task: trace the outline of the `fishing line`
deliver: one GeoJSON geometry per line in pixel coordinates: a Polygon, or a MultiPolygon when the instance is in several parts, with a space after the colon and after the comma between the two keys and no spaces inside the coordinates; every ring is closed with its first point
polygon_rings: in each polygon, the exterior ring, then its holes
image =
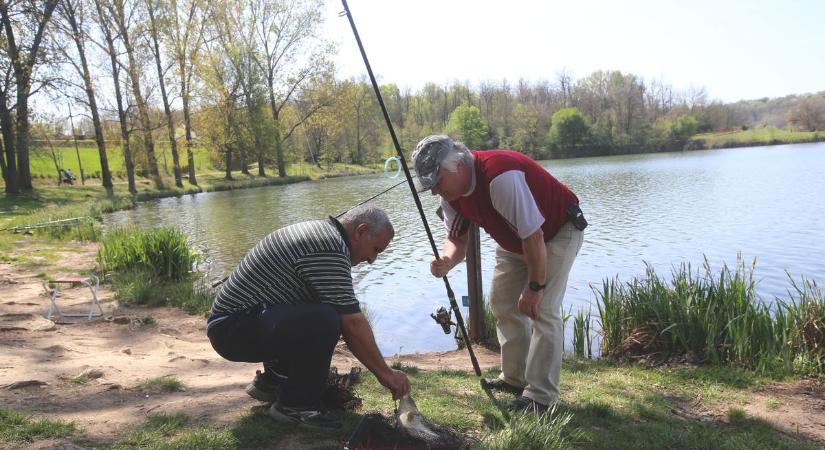
{"type": "MultiPolygon", "coordinates": [[[[366,54],[346,0],[342,0],[344,11],[342,15],[346,15],[350,24],[379,104],[389,131],[397,154],[397,158],[403,171],[419,213],[435,257],[440,258],[437,248],[419,197],[400,145],[376,80],[366,54]]],[[[455,315],[457,327],[460,329],[476,375],[480,377],[482,374],[465,327],[463,319],[447,276],[443,276],[443,280],[451,308],[455,315]]]]}
{"type": "MultiPolygon", "coordinates": [[[[384,176],[390,179],[395,179],[400,175],[401,171],[401,167],[400,160],[396,157],[391,157],[386,160],[384,168],[384,176]],[[395,161],[398,164],[396,174],[392,176],[388,175],[388,168],[391,162],[395,161]]],[[[406,179],[399,182],[379,193],[367,199],[360,202],[339,214],[334,218],[338,219],[349,211],[370,201],[406,182],[406,179]]]]}
{"type": "Polygon", "coordinates": [[[402,184],[406,182],[406,179],[401,181],[379,193],[367,199],[362,201],[339,214],[335,218],[337,219],[356,207],[364,204],[370,201],[402,184]]]}

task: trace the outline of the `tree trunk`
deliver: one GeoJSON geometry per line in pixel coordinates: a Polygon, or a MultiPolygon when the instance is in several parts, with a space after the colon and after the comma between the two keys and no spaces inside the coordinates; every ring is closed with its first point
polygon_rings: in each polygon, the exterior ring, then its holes
{"type": "Polygon", "coordinates": [[[137,104],[138,116],[140,122],[142,135],[150,173],[157,188],[162,190],[163,184],[159,171],[154,149],[154,142],[148,110],[148,106],[141,92],[140,81],[140,75],[138,71],[137,63],[132,45],[124,45],[129,63],[129,75],[134,98],[137,104]]]}
{"type": "Polygon", "coordinates": [[[5,193],[9,195],[19,194],[20,190],[18,178],[15,147],[14,146],[15,141],[12,115],[8,108],[5,95],[0,92],[0,128],[2,128],[3,146],[3,150],[5,153],[5,157],[0,157],[4,162],[2,172],[5,184],[5,193]]]}
{"type": "Polygon", "coordinates": [[[191,116],[189,102],[189,87],[186,79],[185,68],[181,66],[181,89],[183,109],[184,122],[188,171],[188,180],[190,184],[197,185],[194,157],[192,147],[193,147],[192,136],[191,116]]]}
{"type": "Polygon", "coordinates": [[[287,176],[284,159],[283,150],[283,144],[281,140],[279,113],[276,104],[274,94],[274,81],[270,73],[267,78],[270,101],[270,107],[274,123],[274,139],[276,155],[276,159],[279,177],[283,177],[287,176]]]}
{"type": "MultiPolygon", "coordinates": [[[[26,55],[21,55],[16,41],[7,3],[0,0],[0,16],[2,16],[2,25],[5,35],[6,55],[13,69],[16,86],[16,123],[14,144],[17,152],[17,191],[21,188],[28,190],[33,189],[30,169],[29,150],[29,121],[28,98],[31,93],[31,79],[46,26],[57,4],[57,0],[47,0],[43,6],[43,11],[37,18],[37,27],[26,55]]],[[[8,142],[4,146],[8,146],[12,143],[8,142]]]]}
{"type": "Polygon", "coordinates": [[[119,30],[122,43],[127,56],[128,64],[128,73],[131,83],[134,98],[137,105],[139,120],[150,173],[157,188],[162,190],[163,184],[160,176],[157,162],[154,150],[154,140],[152,134],[151,125],[146,100],[141,92],[140,75],[134,47],[129,37],[129,31],[127,27],[125,14],[123,0],[116,0],[113,5],[116,9],[114,19],[119,30]]]}
{"type": "Polygon", "coordinates": [[[95,5],[101,22],[100,25],[105,37],[107,44],[107,50],[112,68],[112,72],[121,136],[121,145],[124,157],[124,161],[127,174],[129,192],[133,195],[137,195],[134,167],[134,162],[131,153],[129,141],[129,135],[126,112],[124,108],[119,76],[119,69],[113,37],[106,23],[106,17],[103,12],[102,6],[100,0],[95,0],[95,5]]]}
{"type": "Polygon", "coordinates": [[[246,174],[244,175],[249,175],[248,163],[247,154],[248,152],[241,146],[239,149],[240,158],[241,162],[241,173],[246,174]]]}
{"type": "Polygon", "coordinates": [[[275,119],[274,138],[276,154],[277,165],[278,169],[279,177],[286,177],[287,173],[285,168],[285,164],[283,150],[283,144],[281,139],[279,119],[275,119]]]}
{"type": "Polygon", "coordinates": [[[258,153],[258,175],[262,177],[266,176],[264,165],[264,154],[262,148],[258,153]]]}
{"type": "Polygon", "coordinates": [[[147,4],[151,27],[150,30],[154,48],[154,55],[158,76],[159,84],[167,122],[171,151],[173,159],[173,169],[176,187],[183,187],[181,170],[175,134],[174,122],[165,86],[161,61],[157,30],[157,26],[154,15],[154,7],[149,0],[147,4]]]}
{"type": "MultiPolygon", "coordinates": [[[[134,161],[132,157],[129,139],[129,135],[126,112],[123,106],[122,94],[120,90],[119,75],[115,75],[114,80],[114,85],[118,110],[118,115],[121,134],[121,143],[127,175],[129,192],[133,195],[137,195],[135,176],[135,170],[134,161]]],[[[118,64],[114,60],[116,57],[112,55],[113,65],[118,64]]]]}
{"type": "Polygon", "coordinates": [[[226,143],[225,148],[225,161],[226,165],[225,174],[225,180],[232,180],[231,172],[232,158],[232,150],[230,145],[226,143]]]}
{"type": "Polygon", "coordinates": [[[18,87],[18,101],[16,110],[17,114],[16,133],[16,143],[18,170],[18,179],[20,188],[27,190],[33,190],[30,168],[29,147],[29,128],[28,105],[28,97],[29,93],[27,88],[22,90],[18,87]]]}
{"type": "Polygon", "coordinates": [[[2,173],[2,176],[4,180],[4,184],[7,184],[7,180],[8,176],[7,172],[6,159],[4,151],[4,147],[2,143],[2,141],[0,141],[0,173],[2,173]]]}
{"type": "Polygon", "coordinates": [[[85,46],[82,39],[81,31],[76,20],[75,13],[72,5],[67,5],[66,10],[68,19],[73,32],[73,39],[76,45],[80,59],[85,90],[89,102],[89,106],[95,133],[95,138],[99,154],[101,169],[102,183],[109,195],[113,195],[113,184],[106,151],[104,136],[97,105],[91,76],[85,52],[85,46]]]}

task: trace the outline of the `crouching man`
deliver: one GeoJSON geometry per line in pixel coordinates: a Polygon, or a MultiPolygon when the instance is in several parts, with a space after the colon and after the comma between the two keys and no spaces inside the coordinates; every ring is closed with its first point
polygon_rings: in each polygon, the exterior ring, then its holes
{"type": "Polygon", "coordinates": [[[393,238],[394,230],[385,211],[372,205],[363,205],[350,210],[338,220],[331,218],[298,223],[274,231],[256,245],[243,259],[218,292],[208,321],[207,334],[215,351],[227,360],[239,362],[262,362],[264,370],[257,373],[247,392],[252,398],[273,403],[268,412],[277,421],[326,428],[340,427],[340,419],[322,408],[321,399],[336,344],[342,334],[352,354],[398,399],[410,392],[410,382],[403,372],[388,367],[378,349],[370,325],[361,311],[354,292],[351,267],[363,262],[372,264],[393,238]]]}

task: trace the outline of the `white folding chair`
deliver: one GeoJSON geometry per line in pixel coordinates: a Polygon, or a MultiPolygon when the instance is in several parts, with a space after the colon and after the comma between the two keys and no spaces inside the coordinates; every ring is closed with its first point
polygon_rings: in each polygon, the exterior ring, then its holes
{"type": "Polygon", "coordinates": [[[54,314],[59,317],[87,317],[88,321],[95,317],[100,317],[103,313],[97,297],[97,291],[99,287],[99,278],[93,274],[87,277],[64,277],[59,279],[45,280],[43,282],[44,289],[50,300],[50,303],[46,318],[50,320],[54,314]],[[74,285],[82,285],[88,287],[91,293],[91,301],[90,308],[88,313],[63,313],[58,305],[57,299],[61,297],[60,288],[61,285],[66,285],[70,287],[74,285]]]}

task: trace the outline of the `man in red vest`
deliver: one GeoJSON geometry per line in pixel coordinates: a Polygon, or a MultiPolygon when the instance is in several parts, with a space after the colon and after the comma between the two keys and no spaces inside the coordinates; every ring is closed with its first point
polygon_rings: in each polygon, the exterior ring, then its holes
{"type": "Polygon", "coordinates": [[[497,333],[501,348],[501,375],[496,379],[482,380],[482,386],[517,395],[508,405],[514,410],[545,411],[558,400],[563,338],[561,306],[570,270],[583,241],[583,231],[587,224],[578,206],[578,199],[569,188],[557,180],[541,166],[524,154],[508,150],[471,151],[462,143],[441,135],[432,135],[419,142],[413,155],[419,190],[441,196],[444,220],[448,233],[440,259],[430,261],[430,272],[437,277],[442,277],[464,259],[470,222],[479,225],[497,242],[496,263],[489,299],[492,311],[497,320],[497,333]]]}

